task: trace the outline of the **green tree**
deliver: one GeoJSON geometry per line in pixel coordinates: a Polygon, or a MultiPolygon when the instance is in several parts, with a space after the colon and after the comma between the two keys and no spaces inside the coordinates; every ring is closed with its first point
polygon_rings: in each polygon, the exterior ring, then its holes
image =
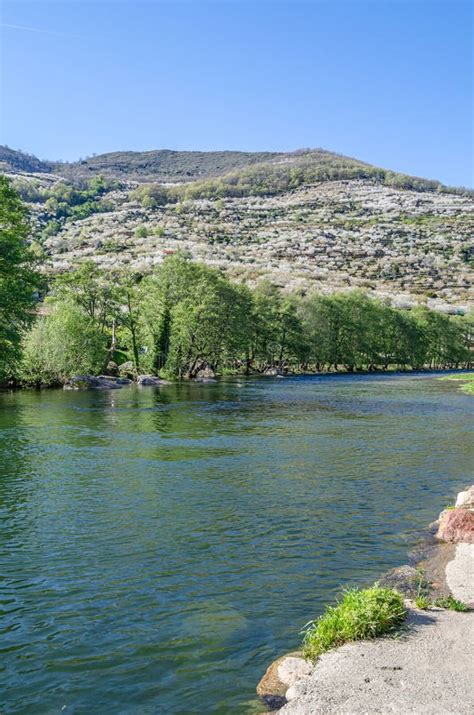
{"type": "Polygon", "coordinates": [[[116,286],[105,273],[91,260],[86,260],[80,264],[76,270],[64,273],[58,276],[53,285],[54,295],[60,300],[71,300],[83,309],[88,316],[100,327],[101,331],[105,332],[110,325],[111,321],[118,309],[114,291],[116,286]]]}
{"type": "Polygon", "coordinates": [[[142,321],[141,317],[142,305],[142,297],[139,284],[138,277],[132,274],[123,274],[116,278],[116,283],[114,291],[114,295],[115,303],[119,308],[116,314],[116,323],[119,329],[119,335],[122,343],[131,350],[133,362],[138,373],[141,366],[140,356],[142,348],[142,321]]]}
{"type": "Polygon", "coordinates": [[[152,275],[144,278],[141,285],[142,307],[142,319],[144,326],[145,341],[152,357],[152,367],[156,372],[165,366],[169,355],[171,335],[172,312],[180,302],[187,297],[190,289],[198,280],[201,270],[200,265],[190,261],[188,257],[181,252],[166,258],[161,266],[157,268],[152,275]]]}
{"type": "Polygon", "coordinates": [[[448,316],[421,306],[413,312],[413,318],[418,328],[422,332],[424,337],[425,349],[421,364],[425,364],[432,368],[456,367],[460,362],[468,360],[469,354],[465,339],[464,326],[448,316]]]}
{"type": "Polygon", "coordinates": [[[193,280],[187,287],[187,295],[177,302],[171,311],[171,334],[168,359],[165,365],[169,371],[181,377],[194,377],[202,366],[207,365],[216,370],[226,361],[235,361],[247,349],[245,344],[247,337],[246,325],[251,307],[245,292],[235,287],[217,271],[201,265],[193,276],[193,280]]]}
{"type": "Polygon", "coordinates": [[[26,208],[6,177],[0,175],[0,382],[10,378],[14,375],[20,358],[22,333],[32,321],[38,292],[44,287],[44,282],[37,270],[38,258],[29,249],[27,240],[31,231],[26,208]]]}
{"type": "Polygon", "coordinates": [[[107,357],[107,338],[94,321],[81,307],[71,301],[61,301],[52,306],[50,314],[39,318],[24,339],[21,378],[28,383],[38,385],[54,385],[61,384],[72,376],[80,374],[99,374],[107,357]]]}
{"type": "Polygon", "coordinates": [[[307,359],[307,345],[304,339],[303,328],[295,300],[284,296],[276,286],[268,282],[262,282],[254,292],[254,307],[252,319],[252,325],[251,358],[258,363],[258,369],[262,370],[268,367],[276,367],[283,368],[288,361],[301,361],[307,359]]]}
{"type": "Polygon", "coordinates": [[[342,309],[342,302],[340,296],[329,296],[313,295],[303,303],[302,312],[304,331],[308,339],[310,359],[316,366],[318,370],[332,366],[337,370],[347,356],[343,354],[347,348],[347,339],[345,321],[347,317],[342,309]]]}

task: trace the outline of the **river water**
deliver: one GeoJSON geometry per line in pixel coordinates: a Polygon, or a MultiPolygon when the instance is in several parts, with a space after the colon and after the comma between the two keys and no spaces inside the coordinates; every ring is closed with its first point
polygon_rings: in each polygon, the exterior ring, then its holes
{"type": "Polygon", "coordinates": [[[257,713],[254,691],[258,679],[273,658],[299,645],[299,631],[345,584],[368,583],[389,568],[404,562],[421,529],[471,480],[473,399],[452,384],[424,376],[339,376],[278,379],[231,379],[214,384],[187,384],[104,392],[26,391],[0,394],[0,712],[32,714],[150,713],[257,713]]]}

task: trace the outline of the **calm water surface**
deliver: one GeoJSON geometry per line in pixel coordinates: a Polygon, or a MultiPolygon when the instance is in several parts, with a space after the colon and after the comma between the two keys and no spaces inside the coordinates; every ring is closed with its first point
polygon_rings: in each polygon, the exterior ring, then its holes
{"type": "Polygon", "coordinates": [[[104,392],[21,392],[0,395],[0,705],[1,713],[102,713],[255,713],[254,689],[260,674],[274,657],[298,645],[300,628],[319,613],[341,584],[370,582],[390,567],[403,563],[419,532],[472,476],[472,398],[459,392],[455,385],[423,376],[232,380],[209,385],[186,385],[104,392]]]}

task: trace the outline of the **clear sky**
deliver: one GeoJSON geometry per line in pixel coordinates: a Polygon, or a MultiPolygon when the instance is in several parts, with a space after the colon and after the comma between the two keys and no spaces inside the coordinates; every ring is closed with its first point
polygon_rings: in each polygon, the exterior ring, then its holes
{"type": "Polygon", "coordinates": [[[380,166],[460,185],[473,186],[472,67],[472,3],[465,0],[98,0],[89,3],[82,0],[3,0],[1,21],[2,63],[0,142],[36,154],[41,158],[74,160],[82,156],[116,150],[179,149],[291,150],[306,147],[321,147],[360,158],[380,166]]]}

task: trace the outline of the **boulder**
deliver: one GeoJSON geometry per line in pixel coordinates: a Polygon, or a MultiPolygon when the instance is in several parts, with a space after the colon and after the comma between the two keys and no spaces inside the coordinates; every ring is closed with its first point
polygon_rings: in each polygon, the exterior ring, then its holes
{"type": "Polygon", "coordinates": [[[392,588],[397,590],[408,598],[415,598],[419,592],[420,575],[414,567],[407,565],[397,567],[385,573],[379,581],[379,585],[386,588],[392,588]]]}
{"type": "Polygon", "coordinates": [[[474,511],[464,508],[457,508],[445,510],[440,516],[438,531],[436,535],[438,539],[452,543],[469,543],[474,544],[474,511]]]}
{"type": "Polygon", "coordinates": [[[116,378],[108,376],[99,376],[81,375],[70,378],[64,385],[64,389],[73,389],[77,390],[82,389],[119,389],[126,385],[130,384],[130,380],[126,378],[116,378]]]}
{"type": "Polygon", "coordinates": [[[136,375],[136,369],[134,364],[132,361],[128,361],[124,363],[122,363],[119,367],[119,373],[121,376],[125,376],[133,379],[136,375]]]}
{"type": "Polygon", "coordinates": [[[106,370],[107,375],[116,377],[119,376],[119,367],[113,360],[109,361],[107,365],[106,370]]]}
{"type": "Polygon", "coordinates": [[[267,376],[278,376],[282,375],[281,370],[275,367],[266,368],[263,374],[267,376]]]}
{"type": "Polygon", "coordinates": [[[166,385],[166,381],[161,380],[158,376],[150,375],[139,375],[137,378],[137,384],[141,386],[154,386],[159,385],[165,383],[166,385]]]}
{"type": "Polygon", "coordinates": [[[466,490],[458,493],[455,505],[457,508],[461,508],[468,509],[474,511],[474,484],[466,490]]]}
{"type": "Polygon", "coordinates": [[[206,365],[197,371],[195,375],[195,380],[204,382],[209,381],[215,381],[215,375],[214,370],[210,367],[206,365]]]}
{"type": "Polygon", "coordinates": [[[278,677],[281,682],[288,686],[292,686],[294,683],[302,678],[309,676],[313,671],[314,667],[311,662],[308,661],[301,657],[295,656],[287,656],[280,662],[277,668],[278,677]]]}
{"type": "Polygon", "coordinates": [[[104,382],[113,383],[121,387],[122,386],[128,385],[132,383],[132,379],[125,377],[116,377],[108,375],[100,375],[97,380],[104,382]]]}
{"type": "Polygon", "coordinates": [[[301,694],[296,686],[296,683],[291,686],[290,686],[286,692],[285,696],[287,701],[289,702],[297,697],[301,694]]]}
{"type": "Polygon", "coordinates": [[[291,374],[287,366],[279,367],[274,366],[272,367],[268,367],[263,371],[263,375],[271,377],[285,377],[291,374]]]}
{"type": "MultiPolygon", "coordinates": [[[[288,689],[288,684],[284,682],[280,679],[279,670],[280,666],[284,666],[285,660],[303,660],[299,652],[284,655],[271,663],[265,672],[265,674],[257,686],[257,693],[268,707],[275,709],[281,708],[286,702],[285,694],[288,689]]],[[[283,667],[282,672],[284,677],[291,671],[291,667],[287,668],[283,667]]]]}

